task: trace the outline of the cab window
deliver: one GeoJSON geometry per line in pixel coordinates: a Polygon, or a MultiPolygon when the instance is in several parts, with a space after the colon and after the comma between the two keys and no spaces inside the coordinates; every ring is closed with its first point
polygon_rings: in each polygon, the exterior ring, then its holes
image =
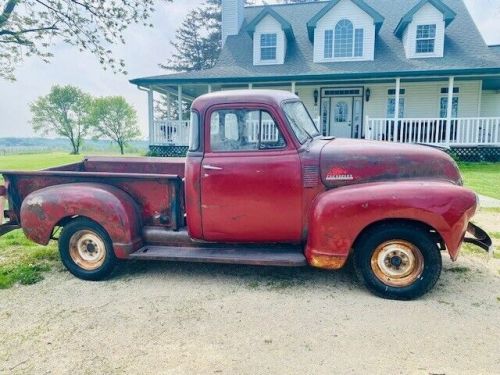
{"type": "Polygon", "coordinates": [[[216,110],[211,114],[210,125],[210,133],[211,151],[218,152],[253,151],[275,149],[280,149],[286,146],[284,139],[276,123],[270,114],[264,110],[244,109],[227,109],[223,110],[216,110]]]}

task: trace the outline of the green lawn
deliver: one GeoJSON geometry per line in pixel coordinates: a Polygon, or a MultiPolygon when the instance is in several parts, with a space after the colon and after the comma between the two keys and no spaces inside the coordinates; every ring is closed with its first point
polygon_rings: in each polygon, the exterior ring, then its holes
{"type": "Polygon", "coordinates": [[[474,190],[478,193],[494,198],[500,199],[500,163],[459,163],[459,167],[463,177],[465,185],[466,186],[474,190]]]}
{"type": "Polygon", "coordinates": [[[46,154],[30,154],[14,155],[0,156],[0,170],[37,170],[55,166],[77,162],[83,159],[83,155],[72,155],[65,153],[50,153],[46,154]]]}

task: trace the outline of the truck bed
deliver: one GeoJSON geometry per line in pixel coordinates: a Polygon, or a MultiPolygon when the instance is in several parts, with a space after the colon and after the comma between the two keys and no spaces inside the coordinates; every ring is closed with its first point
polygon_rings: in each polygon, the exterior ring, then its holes
{"type": "Polygon", "coordinates": [[[141,157],[135,158],[123,157],[119,158],[97,157],[86,157],[82,162],[70,164],[44,170],[31,172],[21,171],[0,171],[6,182],[10,208],[8,214],[11,224],[17,224],[22,201],[31,193],[50,186],[83,182],[95,183],[115,186],[129,194],[137,204],[137,208],[143,224],[177,230],[184,226],[184,188],[182,179],[184,175],[184,159],[178,158],[171,161],[163,158],[153,158],[141,157]]]}

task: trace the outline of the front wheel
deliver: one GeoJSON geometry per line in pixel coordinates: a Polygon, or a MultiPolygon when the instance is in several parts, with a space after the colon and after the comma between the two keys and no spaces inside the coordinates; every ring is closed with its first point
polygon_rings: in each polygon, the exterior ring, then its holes
{"type": "Polygon", "coordinates": [[[75,276],[81,279],[96,281],[101,280],[110,275],[117,262],[109,236],[105,230],[98,224],[86,218],[77,218],[66,225],[63,229],[59,242],[59,250],[62,262],[69,271],[75,276]]]}
{"type": "Polygon", "coordinates": [[[371,292],[384,298],[400,300],[410,300],[422,296],[434,287],[441,273],[442,263],[440,251],[430,232],[418,226],[407,224],[384,224],[371,229],[360,237],[354,250],[354,266],[359,279],[364,283],[371,292]]]}

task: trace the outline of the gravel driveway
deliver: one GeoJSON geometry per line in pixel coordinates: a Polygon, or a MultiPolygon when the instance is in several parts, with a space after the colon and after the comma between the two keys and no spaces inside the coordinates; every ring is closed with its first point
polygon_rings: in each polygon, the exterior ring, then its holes
{"type": "Polygon", "coordinates": [[[337,272],[308,269],[261,268],[241,266],[168,263],[125,263],[112,280],[100,283],[83,282],[74,278],[64,271],[50,273],[43,282],[29,287],[22,286],[0,291],[0,373],[141,374],[327,374],[339,373],[422,374],[500,374],[500,262],[482,257],[463,256],[453,265],[445,256],[443,274],[436,288],[422,299],[411,302],[388,301],[373,296],[360,286],[349,269],[337,272]]]}

